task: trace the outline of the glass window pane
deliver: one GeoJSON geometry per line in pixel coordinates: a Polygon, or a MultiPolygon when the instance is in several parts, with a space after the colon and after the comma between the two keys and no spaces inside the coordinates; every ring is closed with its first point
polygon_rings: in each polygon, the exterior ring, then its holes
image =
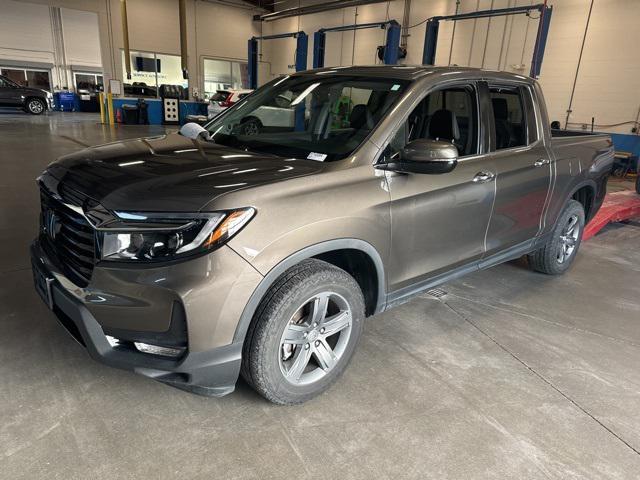
{"type": "Polygon", "coordinates": [[[167,85],[177,85],[182,86],[185,90],[185,96],[188,89],[188,80],[183,79],[181,64],[181,56],[172,55],[156,54],[158,73],[158,86],[167,85]]]}
{"type": "Polygon", "coordinates": [[[231,62],[232,72],[232,78],[233,88],[238,89],[244,89],[248,88],[248,67],[246,63],[236,62],[231,62]]]}
{"type": "Polygon", "coordinates": [[[51,91],[50,85],[49,72],[43,71],[37,71],[27,70],[26,74],[29,87],[40,88],[49,91],[51,91]]]}
{"type": "Polygon", "coordinates": [[[490,95],[493,109],[496,135],[496,149],[512,148],[527,145],[527,138],[526,140],[527,133],[526,122],[520,89],[516,87],[490,87],[490,95]]]}
{"type": "Polygon", "coordinates": [[[235,86],[232,74],[232,66],[230,61],[222,60],[204,59],[204,92],[206,97],[209,97],[219,90],[222,90],[234,88],[240,88],[235,86]]]}
{"type": "Polygon", "coordinates": [[[11,69],[3,68],[2,71],[4,76],[8,77],[9,79],[22,86],[27,86],[25,71],[22,69],[11,69]]]}
{"type": "Polygon", "coordinates": [[[95,74],[89,74],[75,73],[75,88],[78,93],[90,93],[95,92],[97,87],[95,81],[95,74]]]}
{"type": "MultiPolygon", "coordinates": [[[[407,83],[401,80],[369,79],[337,75],[328,75],[321,78],[311,75],[303,75],[299,77],[291,77],[259,91],[243,100],[243,108],[236,108],[219,117],[206,127],[213,133],[213,140],[217,143],[253,152],[270,153],[280,156],[325,161],[330,161],[345,158],[365,140],[369,133],[403,93],[407,83]],[[335,119],[340,110],[339,103],[345,92],[349,92],[348,101],[357,102],[350,111],[349,122],[335,119]]],[[[342,101],[342,105],[350,105],[342,101]]]]}
{"type": "Polygon", "coordinates": [[[240,67],[240,70],[241,88],[249,89],[248,67],[248,63],[239,63],[240,67]]]}
{"type": "Polygon", "coordinates": [[[142,97],[156,97],[157,91],[155,65],[155,57],[153,53],[131,52],[131,79],[126,79],[125,52],[122,50],[123,86],[125,96],[142,97]]]}
{"type": "Polygon", "coordinates": [[[450,142],[456,146],[461,157],[477,154],[478,123],[477,125],[476,93],[474,88],[455,87],[436,91],[427,96],[414,110],[409,116],[407,121],[395,139],[391,142],[390,155],[398,154],[400,149],[408,142],[418,139],[430,139],[450,142]],[[457,125],[458,129],[452,128],[453,122],[457,125]]]}

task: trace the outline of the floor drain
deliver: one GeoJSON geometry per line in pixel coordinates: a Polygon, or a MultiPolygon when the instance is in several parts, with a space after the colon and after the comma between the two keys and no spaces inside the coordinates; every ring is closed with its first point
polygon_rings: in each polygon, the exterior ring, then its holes
{"type": "Polygon", "coordinates": [[[447,292],[442,289],[438,288],[434,288],[426,291],[425,293],[428,295],[438,299],[442,298],[447,295],[447,292]]]}

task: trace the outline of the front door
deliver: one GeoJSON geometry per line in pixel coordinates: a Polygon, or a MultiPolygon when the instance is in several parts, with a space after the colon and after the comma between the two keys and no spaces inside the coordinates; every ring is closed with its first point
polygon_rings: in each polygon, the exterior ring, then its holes
{"type": "Polygon", "coordinates": [[[0,76],[0,106],[18,106],[22,104],[22,100],[19,94],[19,88],[14,84],[5,78],[0,76]]]}
{"type": "Polygon", "coordinates": [[[487,256],[502,251],[511,247],[526,246],[540,231],[543,212],[551,181],[551,159],[541,137],[531,89],[525,85],[489,85],[488,91],[483,89],[490,97],[488,104],[492,110],[495,133],[492,149],[492,157],[497,174],[495,207],[487,233],[487,256]]]}
{"type": "Polygon", "coordinates": [[[387,172],[391,203],[391,218],[392,226],[390,260],[388,271],[389,289],[395,298],[402,298],[440,274],[481,258],[484,253],[484,241],[493,205],[495,173],[483,152],[485,142],[480,140],[485,133],[480,129],[478,95],[475,83],[468,83],[436,90],[428,94],[402,125],[385,151],[385,156],[393,159],[409,141],[422,138],[450,141],[457,147],[459,155],[458,164],[451,172],[443,174],[402,174],[387,172]]]}

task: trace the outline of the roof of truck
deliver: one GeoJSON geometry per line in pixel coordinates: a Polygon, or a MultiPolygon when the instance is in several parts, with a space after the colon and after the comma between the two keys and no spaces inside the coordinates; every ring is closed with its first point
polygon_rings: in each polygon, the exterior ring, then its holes
{"type": "Polygon", "coordinates": [[[363,75],[375,77],[382,77],[415,80],[430,74],[450,75],[454,73],[462,73],[467,72],[475,77],[479,76],[496,79],[528,81],[532,82],[535,80],[530,77],[510,72],[498,71],[469,67],[451,66],[403,65],[367,65],[363,66],[346,66],[328,67],[312,70],[308,70],[300,73],[307,74],[312,73],[319,74],[332,73],[344,75],[363,75]]]}

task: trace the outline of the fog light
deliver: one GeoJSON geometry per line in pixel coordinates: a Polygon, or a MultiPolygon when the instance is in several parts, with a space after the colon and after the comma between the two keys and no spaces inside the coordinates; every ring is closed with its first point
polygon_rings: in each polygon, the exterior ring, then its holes
{"type": "MultiPolygon", "coordinates": [[[[183,354],[186,349],[185,347],[170,347],[148,344],[140,342],[133,342],[134,346],[139,352],[149,354],[172,357],[177,357],[183,354]]],[[[109,345],[113,348],[119,347],[124,345],[120,339],[109,335],[105,335],[109,345]]],[[[130,343],[125,341],[126,344],[130,345],[130,343]]]]}
{"type": "Polygon", "coordinates": [[[176,357],[180,356],[184,352],[185,348],[180,348],[161,346],[154,345],[138,342],[133,342],[137,350],[143,353],[165,356],[176,357]]]}

